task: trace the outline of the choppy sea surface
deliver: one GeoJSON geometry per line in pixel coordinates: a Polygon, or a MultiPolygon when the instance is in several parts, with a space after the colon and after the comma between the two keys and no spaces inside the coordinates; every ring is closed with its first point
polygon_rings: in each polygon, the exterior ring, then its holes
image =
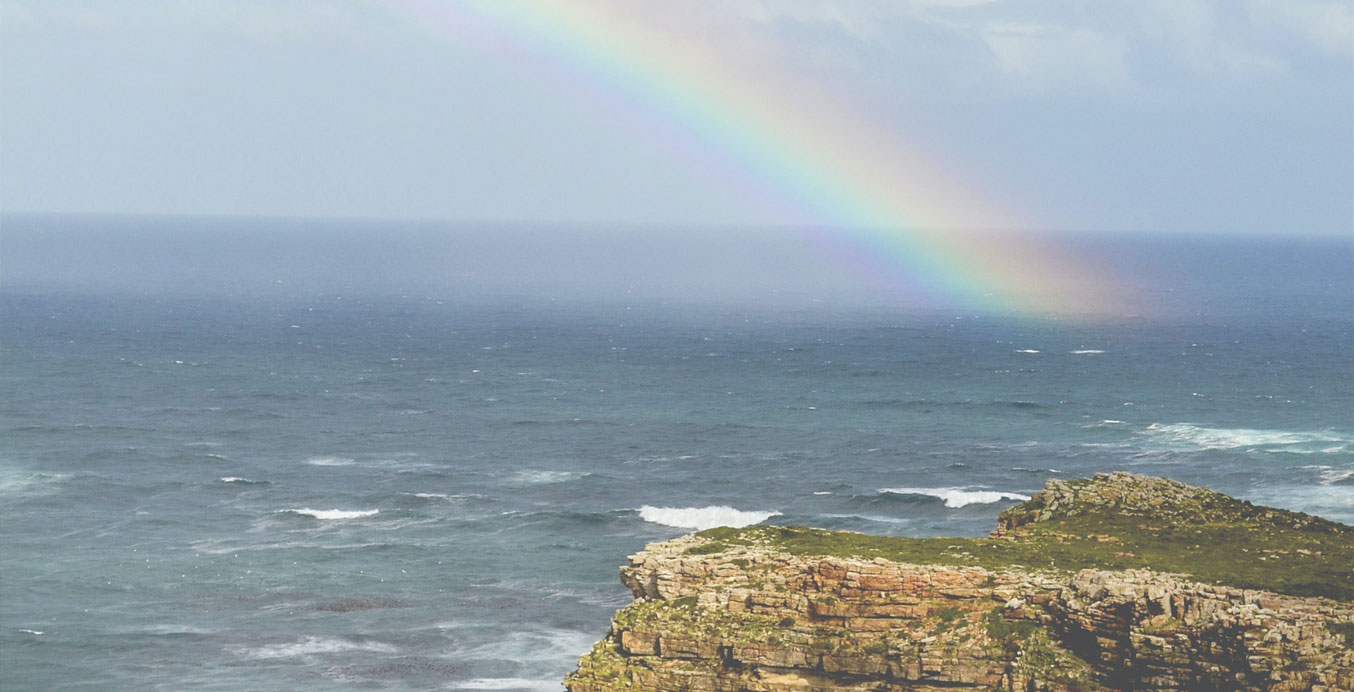
{"type": "Polygon", "coordinates": [[[553,690],[631,596],[617,581],[616,567],[647,543],[715,525],[799,524],[903,536],[982,535],[1000,512],[1053,479],[1118,469],[1174,477],[1256,501],[1354,523],[1354,247],[1346,240],[1211,240],[1156,238],[1104,248],[1103,255],[1130,264],[1141,299],[1170,309],[1095,321],[1007,318],[975,311],[901,310],[886,304],[739,300],[513,294],[499,286],[473,294],[427,283],[406,292],[313,282],[290,291],[187,290],[153,282],[110,289],[58,272],[45,282],[11,270],[29,257],[8,253],[0,310],[0,683],[4,689],[197,690],[392,689],[553,690]]]}

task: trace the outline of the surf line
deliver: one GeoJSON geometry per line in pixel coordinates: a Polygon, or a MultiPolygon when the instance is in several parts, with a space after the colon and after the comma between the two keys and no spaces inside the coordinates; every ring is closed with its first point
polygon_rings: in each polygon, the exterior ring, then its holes
{"type": "Polygon", "coordinates": [[[963,186],[938,156],[905,144],[896,124],[844,105],[849,99],[781,67],[741,57],[726,40],[670,30],[663,5],[567,0],[394,0],[390,4],[435,39],[454,43],[529,77],[597,113],[622,122],[661,149],[680,156],[790,226],[825,229],[809,233],[810,240],[877,284],[890,286],[904,299],[942,305],[958,304],[1020,315],[1096,316],[1131,312],[1106,278],[1110,273],[1057,243],[1023,234],[989,230],[1037,227],[963,186]]]}

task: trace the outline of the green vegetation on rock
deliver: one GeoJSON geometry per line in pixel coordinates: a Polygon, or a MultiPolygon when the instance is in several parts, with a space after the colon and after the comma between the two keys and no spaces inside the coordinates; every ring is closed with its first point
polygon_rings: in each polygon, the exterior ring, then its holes
{"type": "Polygon", "coordinates": [[[638,601],[618,611],[613,618],[613,626],[619,630],[626,629],[660,633],[681,632],[696,633],[713,638],[729,637],[783,644],[786,640],[786,628],[793,626],[793,622],[786,624],[782,620],[716,608],[706,608],[697,604],[695,597],[683,597],[672,601],[662,600],[638,601]]]}
{"type": "Polygon", "coordinates": [[[999,538],[898,538],[798,527],[760,526],[742,529],[716,528],[696,534],[707,541],[688,550],[689,554],[709,554],[758,544],[796,555],[886,559],[899,563],[974,566],[996,571],[1011,569],[1071,572],[1087,568],[1107,570],[1142,568],[1187,575],[1203,582],[1301,596],[1319,596],[1350,602],[1354,595],[1354,528],[1305,514],[1261,506],[1174,481],[1117,473],[1069,482],[1054,481],[1028,501],[1001,514],[999,538]]]}
{"type": "Polygon", "coordinates": [[[565,684],[573,692],[617,692],[625,690],[762,690],[766,692],[885,689],[1042,690],[1046,692],[1207,689],[1245,692],[1354,689],[1354,528],[1306,515],[1263,507],[1170,480],[1117,473],[1076,481],[1053,480],[1027,502],[1002,513],[992,537],[904,539],[795,527],[715,529],[649,546],[620,571],[638,600],[615,614],[609,635],[585,656],[565,684]],[[1214,585],[1260,589],[1288,595],[1276,596],[1214,585]]]}

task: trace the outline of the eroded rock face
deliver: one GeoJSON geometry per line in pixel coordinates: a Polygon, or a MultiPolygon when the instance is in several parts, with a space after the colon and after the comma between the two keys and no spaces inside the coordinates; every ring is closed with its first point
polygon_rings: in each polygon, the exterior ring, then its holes
{"type": "Polygon", "coordinates": [[[621,579],[634,593],[637,601],[616,614],[609,635],[584,657],[565,685],[574,692],[608,692],[621,689],[722,691],[907,690],[1354,690],[1354,650],[1347,638],[1354,627],[1354,603],[1211,585],[1148,569],[1062,571],[894,562],[890,560],[793,554],[772,542],[726,545],[701,536],[689,536],[649,546],[621,569],[621,579]]]}

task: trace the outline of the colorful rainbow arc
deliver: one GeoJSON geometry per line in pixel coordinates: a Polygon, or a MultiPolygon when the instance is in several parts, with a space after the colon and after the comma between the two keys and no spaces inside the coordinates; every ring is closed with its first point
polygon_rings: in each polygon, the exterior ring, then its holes
{"type": "Polygon", "coordinates": [[[711,44],[678,40],[635,11],[642,4],[543,0],[399,0],[393,4],[441,39],[456,41],[552,81],[569,83],[596,108],[629,115],[634,125],[671,150],[692,158],[774,213],[813,226],[843,229],[822,233],[820,242],[879,280],[960,302],[1016,314],[1108,315],[1124,308],[1109,298],[1103,273],[1056,245],[1016,234],[981,233],[973,229],[1014,227],[1009,217],[955,183],[935,160],[906,149],[894,132],[850,109],[833,105],[839,100],[781,70],[745,71],[711,44]]]}

